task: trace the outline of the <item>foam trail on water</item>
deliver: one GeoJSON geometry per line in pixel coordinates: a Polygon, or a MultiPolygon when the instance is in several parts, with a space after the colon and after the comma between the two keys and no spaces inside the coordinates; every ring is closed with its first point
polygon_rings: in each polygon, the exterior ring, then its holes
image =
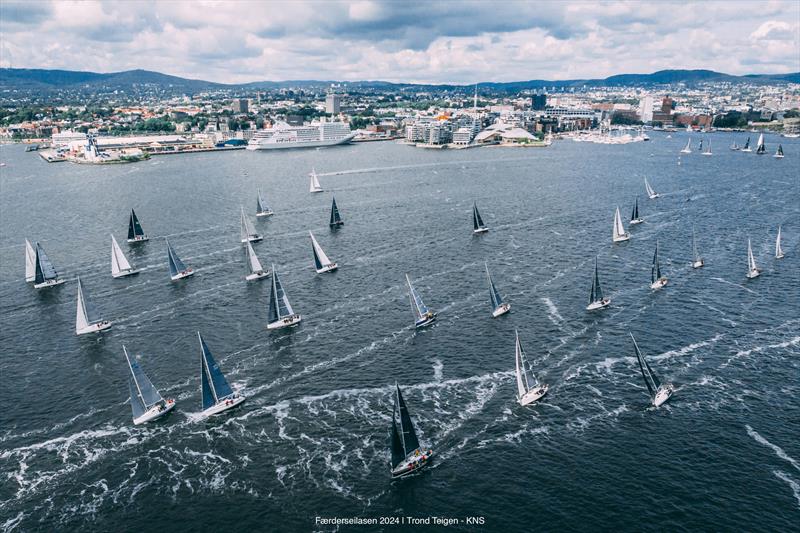
{"type": "Polygon", "coordinates": [[[757,442],[772,449],[777,456],[791,464],[796,469],[800,472],[800,464],[786,453],[782,448],[770,442],[759,434],[750,426],[746,425],[746,429],[749,436],[750,436],[757,442]]]}

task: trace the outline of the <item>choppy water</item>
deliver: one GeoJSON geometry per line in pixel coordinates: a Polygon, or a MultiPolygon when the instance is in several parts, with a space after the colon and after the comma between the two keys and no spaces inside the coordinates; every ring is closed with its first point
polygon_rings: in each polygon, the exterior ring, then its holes
{"type": "Polygon", "coordinates": [[[100,167],[48,164],[17,146],[0,147],[0,294],[0,526],[7,531],[70,529],[140,531],[167,526],[189,529],[312,530],[315,516],[484,516],[487,530],[630,529],[789,530],[800,521],[800,142],[767,136],[770,149],[783,142],[786,159],[729,152],[730,134],[714,134],[715,157],[677,156],[686,139],[682,133],[624,147],[562,141],[547,149],[419,150],[391,143],[370,143],[326,150],[162,156],[136,165],[100,167]],[[253,213],[257,186],[277,214],[255,224],[267,237],[254,247],[264,263],[276,262],[290,299],[304,319],[298,328],[269,334],[265,328],[268,283],[246,283],[238,222],[240,203],[253,213]],[[389,483],[387,438],[394,380],[402,384],[420,435],[439,452],[433,468],[412,480],[389,483]],[[222,418],[199,422],[199,329],[232,383],[249,397],[242,408],[222,418]],[[132,427],[122,344],[137,355],[156,385],[179,404],[164,423],[132,427]],[[136,248],[123,247],[142,274],[114,281],[109,274],[109,232],[124,239],[129,208],[134,206],[152,240],[136,248]],[[522,408],[514,401],[513,362],[515,327],[549,395],[535,407],[522,408]],[[40,292],[24,282],[24,237],[40,241],[68,284],[40,292]],[[677,385],[674,397],[661,410],[650,409],[628,336],[631,330],[661,376],[677,385]],[[74,336],[76,275],[113,328],[98,338],[74,336]],[[440,319],[434,327],[415,333],[403,281],[407,271],[440,319]],[[632,229],[630,243],[611,245],[613,207],[627,215],[637,194],[646,223],[632,229]],[[594,315],[585,313],[595,253],[613,308],[594,315]],[[506,317],[491,320],[483,260],[514,309],[506,317]],[[197,275],[178,284],[168,281],[164,236],[197,275]],[[333,275],[316,275],[312,267],[309,228],[341,269],[333,275]],[[656,238],[669,286],[657,294],[649,290],[649,269],[656,238]],[[327,227],[331,192],[335,193],[346,226],[332,234],[327,227]],[[472,237],[470,208],[476,199],[491,232],[472,237]],[[754,281],[745,280],[748,236],[764,274],[754,281]],[[696,272],[689,267],[692,223],[707,266],[696,272]],[[306,173],[315,166],[327,192],[310,196],[306,173]],[[778,223],[782,224],[786,258],[777,262],[771,255],[778,223]],[[642,185],[645,175],[663,197],[647,201],[642,185]]]}

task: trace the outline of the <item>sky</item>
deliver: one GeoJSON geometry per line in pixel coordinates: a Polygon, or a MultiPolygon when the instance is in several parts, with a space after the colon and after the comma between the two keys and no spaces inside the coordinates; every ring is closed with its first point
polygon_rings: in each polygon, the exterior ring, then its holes
{"type": "Polygon", "coordinates": [[[270,80],[381,80],[401,82],[470,84],[485,81],[553,80],[603,77],[624,73],[645,73],[674,68],[704,68],[736,75],[800,72],[800,0],[672,2],[666,1],[467,1],[446,0],[425,2],[364,0],[289,1],[266,0],[188,1],[128,0],[124,1],[2,0],[0,4],[0,67],[82,70],[102,72],[141,69],[224,83],[270,80]]]}

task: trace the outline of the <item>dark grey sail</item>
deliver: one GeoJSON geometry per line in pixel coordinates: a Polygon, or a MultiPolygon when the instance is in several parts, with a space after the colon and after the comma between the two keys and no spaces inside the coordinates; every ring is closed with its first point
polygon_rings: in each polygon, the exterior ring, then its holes
{"type": "Polygon", "coordinates": [[[629,333],[633,342],[638,363],[645,382],[651,396],[654,397],[661,385],[660,381],[658,377],[649,365],[642,354],[635,339],[631,333],[629,333]]]}
{"type": "Polygon", "coordinates": [[[37,241],[36,246],[36,253],[35,264],[36,266],[34,284],[40,284],[52,279],[56,279],[58,275],[52,264],[49,260],[42,247],[41,247],[37,241]]]}
{"type": "Polygon", "coordinates": [[[595,261],[594,277],[593,278],[590,299],[589,304],[598,301],[603,300],[604,296],[602,288],[599,279],[598,264],[596,256],[595,261]]]}
{"type": "Polygon", "coordinates": [[[485,226],[476,204],[475,202],[473,205],[473,220],[474,230],[483,229],[485,228],[485,226]]]}
{"type": "Polygon", "coordinates": [[[395,414],[399,409],[400,435],[402,442],[404,458],[416,450],[420,447],[408,410],[400,390],[399,385],[396,385],[395,414]]]}
{"type": "Polygon", "coordinates": [[[658,241],[657,241],[655,250],[653,258],[653,262],[651,270],[651,280],[654,284],[654,282],[661,278],[660,264],[658,258],[658,241]]]}
{"type": "Polygon", "coordinates": [[[141,226],[137,216],[132,208],[129,221],[128,238],[130,240],[140,237],[144,236],[144,232],[141,226]]]}
{"type": "Polygon", "coordinates": [[[336,227],[344,224],[342,220],[334,197],[332,200],[331,212],[330,217],[330,221],[329,225],[332,227],[336,227]]]}
{"type": "MultiPolygon", "coordinates": [[[[402,439],[399,432],[396,417],[393,415],[390,438],[391,462],[391,469],[395,468],[404,461],[405,457],[404,449],[402,439]]],[[[396,413],[396,403],[395,401],[395,415],[396,413]]]]}
{"type": "Polygon", "coordinates": [[[635,200],[634,208],[633,209],[632,213],[631,220],[634,221],[639,219],[638,198],[638,195],[635,200]]]}

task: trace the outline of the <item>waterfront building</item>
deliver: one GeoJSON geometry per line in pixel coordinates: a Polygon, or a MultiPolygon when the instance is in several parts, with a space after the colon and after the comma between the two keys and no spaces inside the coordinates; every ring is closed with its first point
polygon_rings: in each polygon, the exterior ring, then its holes
{"type": "Polygon", "coordinates": [[[336,114],[340,113],[341,107],[341,96],[337,94],[329,94],[326,96],[325,107],[325,112],[329,114],[336,114]]]}

